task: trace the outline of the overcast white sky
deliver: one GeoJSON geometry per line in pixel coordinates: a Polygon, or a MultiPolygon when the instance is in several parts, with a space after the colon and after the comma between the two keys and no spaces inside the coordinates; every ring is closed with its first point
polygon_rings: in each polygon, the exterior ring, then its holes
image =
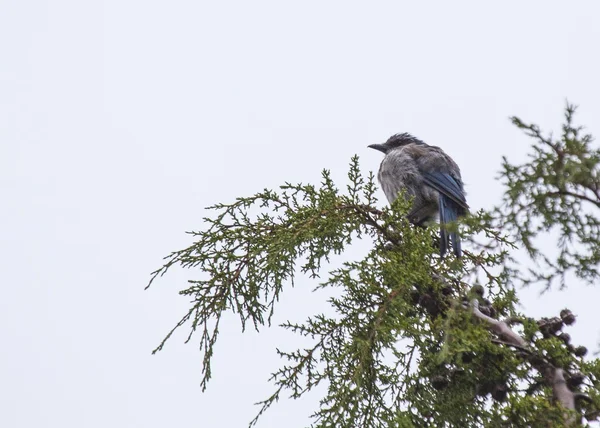
{"type": "MultiPolygon", "coordinates": [[[[600,98],[600,3],[593,1],[506,1],[502,2],[460,1],[160,1],[0,0],[0,192],[2,198],[0,260],[3,287],[0,305],[0,427],[40,427],[83,428],[118,427],[244,427],[257,410],[252,403],[266,397],[272,388],[265,380],[279,363],[274,346],[293,348],[297,338],[278,329],[242,336],[234,317],[224,323],[214,363],[214,379],[204,395],[199,388],[201,361],[195,344],[183,345],[181,334],[157,357],[149,353],[188,306],[177,294],[194,272],[174,272],[148,291],[142,289],[164,255],[191,242],[183,231],[202,228],[203,207],[290,181],[316,182],[323,167],[343,180],[350,156],[360,154],[364,169],[377,170],[381,155],[365,147],[404,130],[442,147],[461,165],[471,207],[488,207],[497,202],[502,190],[495,178],[502,154],[522,160],[529,142],[506,119],[513,114],[558,131],[565,98],[580,105],[578,120],[599,136],[600,98]]],[[[572,332],[574,342],[596,348],[599,336],[597,312],[598,289],[575,286],[570,291],[539,297],[533,290],[525,293],[528,314],[551,316],[567,304],[580,317],[572,332]]],[[[316,397],[279,403],[264,416],[261,427],[305,427],[316,397]]],[[[314,284],[305,279],[283,296],[279,318],[299,320],[325,306],[309,292],[314,284]]]]}

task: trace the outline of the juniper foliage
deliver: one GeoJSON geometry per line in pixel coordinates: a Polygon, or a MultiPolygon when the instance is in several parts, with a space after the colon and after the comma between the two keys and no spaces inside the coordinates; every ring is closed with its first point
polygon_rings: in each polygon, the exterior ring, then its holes
{"type": "Polygon", "coordinates": [[[561,330],[575,320],[568,309],[557,316],[535,321],[517,310],[518,290],[513,284],[543,281],[548,286],[558,279],[566,287],[565,275],[570,272],[590,282],[596,279],[599,259],[598,213],[584,210],[582,205],[600,208],[598,177],[599,151],[591,146],[592,138],[573,125],[574,106],[567,106],[565,124],[559,140],[544,137],[538,128],[513,117],[513,123],[534,138],[528,163],[513,166],[505,157],[501,177],[507,186],[503,204],[490,212],[479,211],[463,221],[461,232],[473,244],[461,259],[439,257],[436,245],[437,227],[416,228],[405,219],[411,201],[399,197],[392,207],[378,208],[373,174],[363,175],[356,156],[351,159],[346,188],[338,188],[326,169],[319,185],[289,184],[208,208],[214,215],[204,218],[204,228],[191,234],[194,241],[189,247],[166,256],[165,264],[153,274],[149,284],[175,266],[193,269],[194,277],[180,293],[191,300],[190,308],[154,351],[159,351],[178,327],[189,326],[188,340],[198,340],[202,357],[202,388],[211,379],[211,364],[223,314],[229,311],[238,315],[242,329],[270,327],[282,289],[293,285],[297,275],[307,275],[318,287],[338,290],[327,313],[310,315],[305,321],[289,320],[280,326],[311,340],[311,347],[277,351],[283,362],[272,374],[273,393],[260,402],[256,417],[249,425],[260,424],[260,416],[282,396],[301,397],[323,384],[325,393],[311,419],[312,428],[326,427],[561,426],[595,420],[600,408],[600,361],[585,357],[586,349],[572,344],[569,335],[561,330]],[[554,259],[540,249],[536,239],[556,228],[560,251],[554,259]],[[371,250],[362,258],[354,260],[345,252],[356,239],[369,240],[371,250]],[[516,262],[515,249],[523,247],[538,264],[533,268],[516,262]],[[328,269],[330,257],[343,254],[346,260],[340,268],[328,269]]]}
{"type": "Polygon", "coordinates": [[[528,124],[517,117],[511,117],[511,122],[533,139],[529,161],[518,165],[513,165],[504,156],[500,176],[506,187],[503,204],[496,209],[497,219],[511,234],[536,262],[536,266],[518,277],[524,285],[541,282],[548,288],[557,283],[562,287],[566,286],[566,277],[570,273],[589,283],[599,280],[600,246],[600,149],[592,145],[593,137],[582,127],[574,124],[575,105],[567,104],[565,111],[565,120],[558,138],[549,133],[546,137],[536,124],[528,124]],[[550,251],[542,251],[538,237],[549,234],[555,239],[550,251]]]}

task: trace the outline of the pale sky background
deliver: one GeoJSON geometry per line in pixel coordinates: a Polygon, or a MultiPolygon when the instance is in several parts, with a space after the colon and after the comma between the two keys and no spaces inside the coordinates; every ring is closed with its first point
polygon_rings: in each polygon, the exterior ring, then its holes
{"type": "MultiPolygon", "coordinates": [[[[214,377],[206,394],[199,389],[201,363],[195,342],[183,346],[184,334],[179,334],[157,357],[149,353],[180,317],[188,303],[176,294],[195,273],[174,271],[148,291],[142,290],[163,256],[190,243],[184,231],[202,228],[203,207],[287,182],[316,182],[325,167],[343,184],[350,156],[360,154],[364,170],[377,170],[382,155],[365,147],[404,130],[442,147],[461,165],[471,207],[489,207],[498,201],[502,189],[495,179],[502,155],[522,160],[530,142],[506,119],[513,114],[558,132],[565,98],[580,105],[578,121],[600,136],[600,3],[593,1],[429,1],[162,1],[0,0],[0,196],[2,297],[0,303],[0,426],[10,428],[37,427],[85,428],[124,427],[245,427],[258,409],[251,404],[266,397],[272,389],[266,378],[280,363],[274,347],[293,348],[298,338],[277,328],[242,336],[236,318],[229,317],[222,327],[214,361],[214,377]]],[[[580,317],[571,332],[574,342],[597,350],[599,289],[575,285],[568,291],[537,297],[537,289],[524,292],[526,311],[533,316],[554,315],[566,305],[580,317]]],[[[278,316],[299,321],[326,306],[310,292],[315,283],[303,280],[283,295],[278,316]]],[[[297,401],[283,400],[263,417],[261,427],[304,427],[319,395],[297,401]]]]}

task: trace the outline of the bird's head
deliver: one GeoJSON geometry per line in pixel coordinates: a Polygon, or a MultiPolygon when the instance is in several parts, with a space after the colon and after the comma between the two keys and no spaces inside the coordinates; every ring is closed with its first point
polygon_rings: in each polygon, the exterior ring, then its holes
{"type": "Polygon", "coordinates": [[[396,134],[391,136],[385,143],[381,144],[374,144],[367,146],[380,151],[386,154],[391,150],[409,144],[424,144],[422,141],[408,133],[402,133],[400,134],[396,134]]]}

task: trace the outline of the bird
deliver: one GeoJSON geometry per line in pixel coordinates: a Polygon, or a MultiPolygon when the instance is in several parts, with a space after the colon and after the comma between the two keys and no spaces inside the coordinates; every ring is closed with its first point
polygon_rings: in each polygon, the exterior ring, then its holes
{"type": "Polygon", "coordinates": [[[390,204],[394,202],[402,190],[408,196],[413,198],[412,207],[408,214],[408,220],[415,225],[424,227],[428,223],[438,218],[442,226],[440,233],[440,255],[443,259],[451,244],[454,254],[460,258],[462,253],[460,237],[456,231],[448,233],[443,226],[454,221],[468,213],[469,208],[467,204],[460,170],[456,162],[439,147],[429,145],[408,133],[393,134],[384,144],[372,144],[367,147],[383,152],[385,156],[380,166],[378,174],[378,180],[390,204]]]}

